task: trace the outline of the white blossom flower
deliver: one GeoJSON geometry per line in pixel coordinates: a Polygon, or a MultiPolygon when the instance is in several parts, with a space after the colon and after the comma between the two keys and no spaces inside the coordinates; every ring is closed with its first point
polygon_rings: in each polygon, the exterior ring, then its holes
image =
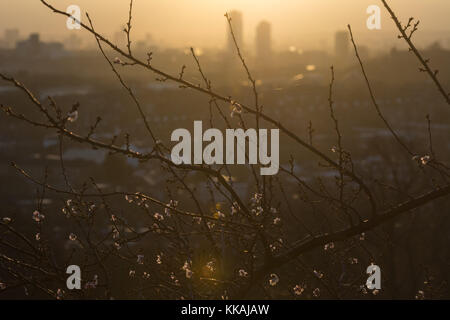
{"type": "Polygon", "coordinates": [[[202,220],[202,218],[200,217],[193,217],[193,221],[198,224],[200,224],[202,220]]]}
{"type": "Polygon", "coordinates": [[[146,280],[150,278],[150,274],[146,272],[143,272],[143,277],[142,275],[143,279],[147,279],[146,280]]]}
{"type": "Polygon", "coordinates": [[[40,241],[41,240],[41,236],[40,233],[36,233],[35,238],[36,241],[40,241]]]}
{"type": "Polygon", "coordinates": [[[325,244],[324,249],[325,250],[329,250],[334,249],[335,246],[333,242],[327,244],[325,244]]]}
{"type": "Polygon", "coordinates": [[[161,214],[157,213],[156,214],[155,212],[154,217],[157,221],[163,221],[164,219],[164,218],[161,214]]]}
{"type": "Polygon", "coordinates": [[[237,202],[234,202],[231,208],[231,213],[232,215],[237,214],[240,209],[240,208],[237,202]]]}
{"type": "Polygon", "coordinates": [[[240,277],[247,277],[248,275],[248,271],[247,273],[244,269],[240,269],[238,272],[240,277]]]}
{"type": "Polygon", "coordinates": [[[242,112],[242,108],[238,105],[236,104],[232,104],[232,110],[230,115],[232,118],[237,114],[241,114],[242,112]]]}
{"type": "Polygon", "coordinates": [[[164,210],[165,215],[168,217],[170,217],[171,216],[170,209],[166,207],[164,210]]]}
{"type": "Polygon", "coordinates": [[[274,218],[273,223],[274,225],[278,225],[281,221],[282,220],[278,217],[276,218],[274,218]]]}
{"type": "Polygon", "coordinates": [[[259,206],[257,207],[253,209],[252,208],[252,213],[256,216],[258,216],[263,213],[264,210],[263,209],[261,206],[259,206]]]}
{"type": "Polygon", "coordinates": [[[318,278],[320,279],[323,278],[323,273],[319,271],[315,270],[313,270],[314,275],[318,278]]]}
{"type": "Polygon", "coordinates": [[[77,236],[73,233],[70,233],[69,238],[69,240],[73,241],[77,240],[77,236]]]}
{"type": "Polygon", "coordinates": [[[213,261],[209,261],[206,265],[207,269],[212,272],[216,271],[215,270],[215,262],[213,261]]]}
{"type": "Polygon", "coordinates": [[[273,272],[270,276],[269,281],[270,286],[275,286],[277,285],[279,281],[279,277],[275,274],[273,272]]]}
{"type": "Polygon", "coordinates": [[[35,220],[37,222],[41,222],[45,217],[45,215],[41,214],[38,210],[34,211],[32,216],[33,220],[35,220]]]}
{"type": "Polygon", "coordinates": [[[6,289],[7,285],[4,283],[0,282],[0,290],[2,290],[6,289]]]}
{"type": "Polygon", "coordinates": [[[114,226],[112,226],[112,235],[113,239],[118,239],[120,237],[120,233],[118,229],[114,226]]]}
{"type": "Polygon", "coordinates": [[[162,255],[164,254],[160,253],[162,254],[158,254],[156,259],[156,263],[160,265],[161,263],[162,265],[162,255]]]}
{"type": "Polygon", "coordinates": [[[2,220],[4,224],[8,224],[11,223],[12,219],[8,217],[4,217],[2,220]]]}
{"type": "Polygon", "coordinates": [[[136,272],[134,271],[136,270],[129,270],[129,277],[132,278],[134,277],[136,272]]]}
{"type": "Polygon", "coordinates": [[[298,296],[299,296],[303,293],[305,289],[301,286],[300,285],[296,285],[293,289],[294,290],[294,294],[298,296]]]}
{"type": "Polygon", "coordinates": [[[412,161],[413,160],[424,166],[426,165],[432,160],[430,155],[418,156],[420,155],[416,155],[412,157],[412,161]]]}
{"type": "Polygon", "coordinates": [[[223,295],[221,297],[222,300],[228,300],[229,299],[227,291],[225,290],[223,295]]]}
{"type": "Polygon", "coordinates": [[[219,209],[216,213],[218,219],[222,219],[225,218],[225,214],[223,214],[219,209]]]}
{"type": "Polygon", "coordinates": [[[185,261],[184,265],[182,266],[181,270],[185,270],[189,268],[190,268],[190,264],[192,264],[188,261],[185,261]]]}
{"type": "Polygon", "coordinates": [[[59,288],[58,287],[56,294],[56,296],[57,300],[61,300],[63,297],[63,290],[62,290],[59,288]]]}
{"type": "Polygon", "coordinates": [[[429,155],[426,155],[420,158],[420,160],[422,165],[426,165],[430,162],[431,158],[429,155]]]}
{"type": "Polygon", "coordinates": [[[315,288],[313,291],[313,296],[317,298],[320,297],[320,290],[319,288],[315,288]]]}
{"type": "Polygon", "coordinates": [[[67,217],[65,218],[69,218],[70,217],[70,213],[66,207],[63,207],[62,209],[62,213],[67,217]]]}
{"type": "Polygon", "coordinates": [[[174,200],[170,200],[167,206],[169,206],[164,209],[165,216],[166,215],[168,217],[172,216],[171,215],[171,209],[175,209],[178,205],[178,201],[174,200]]]}
{"type": "Polygon", "coordinates": [[[78,118],[78,112],[79,111],[75,110],[73,111],[69,113],[68,112],[67,120],[70,122],[75,122],[78,118]]]}
{"type": "Polygon", "coordinates": [[[423,300],[425,299],[425,295],[424,291],[420,290],[419,290],[415,296],[415,299],[418,300],[423,300]]]}

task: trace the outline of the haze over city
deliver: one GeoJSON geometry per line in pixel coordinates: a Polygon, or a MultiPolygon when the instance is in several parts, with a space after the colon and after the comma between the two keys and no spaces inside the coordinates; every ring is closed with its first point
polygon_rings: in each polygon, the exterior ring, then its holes
{"type": "MultiPolygon", "coordinates": [[[[213,0],[167,0],[165,1],[135,1],[134,22],[134,39],[151,39],[157,46],[172,47],[223,47],[226,40],[226,23],[223,14],[232,10],[242,11],[244,24],[243,28],[244,42],[249,45],[253,45],[256,27],[261,20],[265,20],[272,24],[273,44],[274,49],[284,49],[292,45],[305,49],[314,49],[329,50],[333,45],[333,35],[335,31],[344,29],[350,23],[355,31],[365,35],[361,42],[368,47],[391,47],[397,43],[392,22],[384,10],[382,10],[382,30],[370,31],[366,29],[367,7],[373,4],[382,5],[380,1],[368,0],[346,0],[342,1],[328,0],[284,0],[280,1],[232,0],[227,1],[213,0]]],[[[15,1],[1,1],[0,6],[0,33],[7,29],[16,28],[20,30],[22,38],[27,38],[30,32],[39,32],[43,40],[61,41],[75,32],[66,29],[64,19],[60,16],[49,14],[39,1],[17,0],[15,1]]],[[[392,2],[392,6],[399,12],[399,17],[405,21],[411,16],[420,18],[422,28],[415,38],[419,45],[426,46],[438,40],[445,47],[450,47],[450,40],[445,34],[450,28],[447,22],[450,9],[450,2],[446,0],[427,0],[427,11],[423,10],[423,0],[397,0],[392,2]]],[[[63,10],[72,4],[80,5],[83,16],[87,11],[94,18],[98,29],[110,35],[119,32],[126,21],[128,1],[86,0],[63,0],[51,3],[63,10]]],[[[94,45],[93,39],[84,32],[75,31],[78,36],[84,38],[84,45],[94,45]]]]}

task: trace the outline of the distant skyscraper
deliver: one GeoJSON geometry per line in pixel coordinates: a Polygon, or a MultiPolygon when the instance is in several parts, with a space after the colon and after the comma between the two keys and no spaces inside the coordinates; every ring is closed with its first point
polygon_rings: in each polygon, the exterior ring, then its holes
{"type": "Polygon", "coordinates": [[[4,38],[6,45],[8,48],[12,48],[15,47],[16,44],[19,39],[19,30],[17,29],[6,29],[4,38]]]}
{"type": "MultiPolygon", "coordinates": [[[[28,40],[21,43],[22,44],[24,43],[27,44],[27,42],[29,46],[32,50],[32,52],[36,52],[39,51],[41,43],[40,38],[40,34],[38,33],[31,33],[28,40]]],[[[19,43],[18,44],[19,46],[19,43]]]]}
{"type": "Polygon", "coordinates": [[[344,31],[337,31],[335,35],[335,54],[337,59],[342,60],[346,60],[348,57],[350,45],[348,32],[344,31]]]}
{"type": "Polygon", "coordinates": [[[266,21],[263,21],[258,24],[256,31],[256,54],[258,62],[264,63],[269,62],[272,51],[271,26],[270,23],[266,21]]]}
{"type": "Polygon", "coordinates": [[[65,52],[63,44],[58,42],[48,42],[50,43],[41,42],[39,33],[32,33],[27,40],[19,41],[16,44],[16,52],[21,55],[26,56],[31,54],[36,57],[39,56],[44,56],[54,58],[63,56],[67,52],[65,52]]]}
{"type": "MultiPolygon", "coordinates": [[[[243,20],[242,13],[238,11],[234,10],[229,13],[229,17],[231,18],[231,23],[233,28],[233,32],[235,36],[238,45],[242,50],[243,42],[243,20]]],[[[230,31],[227,23],[228,43],[228,50],[230,53],[234,53],[236,51],[234,42],[230,31]]]]}

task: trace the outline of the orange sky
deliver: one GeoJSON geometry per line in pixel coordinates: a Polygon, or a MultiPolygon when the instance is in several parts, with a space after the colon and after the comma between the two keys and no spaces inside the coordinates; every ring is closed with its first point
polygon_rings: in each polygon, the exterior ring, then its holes
{"type": "MultiPolygon", "coordinates": [[[[350,23],[356,32],[368,32],[364,24],[367,18],[366,9],[371,4],[382,5],[380,0],[135,0],[135,38],[142,38],[149,32],[157,43],[172,46],[222,46],[225,41],[225,20],[222,14],[233,9],[242,10],[244,17],[244,35],[248,44],[253,40],[255,27],[260,20],[267,20],[273,24],[274,44],[279,47],[285,47],[291,44],[308,47],[318,47],[330,45],[331,37],[336,30],[345,28],[346,24],[350,23]]],[[[41,32],[46,39],[59,39],[79,31],[68,31],[65,26],[65,20],[52,13],[37,0],[0,0],[0,30],[7,28],[20,28],[23,35],[33,31],[41,32]]],[[[448,31],[450,40],[450,25],[449,21],[450,7],[450,0],[390,0],[391,5],[405,21],[410,16],[421,17],[424,32],[439,31],[448,31]]],[[[48,0],[59,8],[65,9],[69,4],[78,4],[84,12],[88,11],[95,20],[96,25],[99,30],[110,35],[117,31],[127,18],[128,0],[48,0]]],[[[392,22],[384,14],[382,22],[382,32],[372,31],[372,36],[388,34],[392,31],[392,22]]]]}

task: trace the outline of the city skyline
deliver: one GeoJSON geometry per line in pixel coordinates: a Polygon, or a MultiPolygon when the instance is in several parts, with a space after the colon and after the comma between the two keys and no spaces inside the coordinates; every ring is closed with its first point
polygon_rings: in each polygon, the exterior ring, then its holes
{"type": "MultiPolygon", "coordinates": [[[[310,1],[284,1],[274,6],[272,0],[255,5],[254,1],[207,2],[203,0],[191,1],[183,0],[177,3],[176,9],[169,10],[172,0],[162,3],[145,3],[135,2],[136,11],[134,15],[135,40],[144,39],[150,33],[155,45],[167,47],[186,47],[190,46],[203,47],[222,48],[227,44],[226,22],[222,14],[235,10],[241,12],[243,21],[242,36],[244,43],[253,46],[255,41],[257,25],[262,21],[268,21],[272,27],[273,48],[278,50],[287,48],[292,45],[304,49],[322,49],[331,50],[334,45],[334,31],[345,30],[347,23],[351,24],[356,33],[362,36],[360,42],[370,47],[391,46],[396,43],[396,38],[392,36],[393,24],[382,7],[382,30],[368,31],[365,24],[368,16],[365,9],[375,1],[360,1],[348,0],[338,6],[330,0],[324,0],[319,3],[310,1]],[[319,16],[320,11],[324,19],[319,20],[310,18],[319,16]]],[[[63,19],[45,10],[39,1],[33,2],[18,0],[11,4],[0,4],[0,12],[16,14],[5,14],[0,21],[0,32],[10,29],[19,28],[23,40],[29,33],[38,32],[45,41],[62,41],[74,34],[84,39],[85,43],[93,45],[94,41],[89,35],[82,31],[67,29],[63,19]],[[33,19],[20,19],[21,23],[17,23],[17,13],[25,17],[33,15],[33,19]]],[[[423,47],[435,41],[441,41],[443,46],[450,47],[450,41],[447,35],[446,12],[450,11],[450,3],[442,0],[432,0],[426,11],[420,5],[420,1],[415,0],[404,3],[394,3],[395,8],[402,12],[401,19],[405,21],[411,16],[419,17],[424,27],[416,34],[416,41],[423,47]]],[[[81,7],[83,16],[86,11],[90,13],[100,31],[111,36],[120,31],[121,27],[126,21],[127,3],[107,3],[108,15],[104,10],[106,2],[102,0],[90,3],[84,0],[80,0],[75,3],[81,7]]],[[[64,9],[74,1],[63,1],[54,4],[59,8],[64,9]]]]}
{"type": "MultiPolygon", "coordinates": [[[[238,11],[231,11],[231,16],[235,15],[233,22],[234,33],[240,48],[247,52],[251,52],[256,57],[263,61],[271,57],[273,53],[294,52],[301,54],[305,52],[324,52],[338,56],[344,56],[348,55],[350,42],[348,36],[348,30],[345,29],[332,31],[328,35],[329,41],[318,47],[298,47],[292,44],[285,47],[276,46],[272,33],[272,24],[266,20],[262,20],[255,29],[254,39],[244,39],[243,35],[243,23],[242,14],[238,11]],[[236,16],[238,22],[236,25],[236,16]],[[347,45],[343,44],[347,41],[347,45]]],[[[0,49],[19,49],[20,44],[30,41],[37,38],[39,42],[46,44],[52,44],[61,45],[61,49],[69,51],[78,50],[96,50],[96,43],[87,41],[81,37],[76,33],[71,33],[66,37],[62,39],[46,39],[40,32],[32,32],[28,34],[24,34],[20,29],[12,28],[3,30],[0,34],[0,49]]],[[[378,44],[383,43],[382,47],[371,45],[367,38],[361,38],[360,44],[365,50],[369,50],[372,56],[383,55],[394,49],[404,50],[401,43],[397,46],[398,42],[393,40],[379,39],[375,40],[378,44]]],[[[136,39],[132,43],[138,50],[145,51],[158,49],[174,49],[184,51],[188,50],[187,47],[175,47],[165,46],[154,42],[151,34],[146,34],[144,38],[136,39]]],[[[228,27],[225,31],[227,40],[224,45],[215,47],[207,46],[193,46],[199,55],[203,54],[204,49],[211,52],[219,52],[223,51],[229,54],[234,54],[235,46],[228,27]]],[[[450,49],[450,38],[435,38],[425,37],[428,41],[418,46],[424,49],[439,47],[448,50],[450,49]]],[[[116,32],[110,36],[112,41],[121,45],[125,44],[126,36],[124,32],[116,32]]]]}

